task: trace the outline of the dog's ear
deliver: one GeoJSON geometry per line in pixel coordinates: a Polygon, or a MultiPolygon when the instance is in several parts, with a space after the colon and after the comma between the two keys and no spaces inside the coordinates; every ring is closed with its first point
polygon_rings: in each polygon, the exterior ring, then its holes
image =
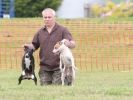
{"type": "Polygon", "coordinates": [[[61,45],[62,43],[63,42],[59,41],[55,44],[57,45],[61,45]]]}
{"type": "Polygon", "coordinates": [[[65,44],[64,43],[64,41],[59,41],[59,45],[65,44]]]}
{"type": "Polygon", "coordinates": [[[24,46],[24,51],[26,52],[29,48],[30,47],[24,46]]]}

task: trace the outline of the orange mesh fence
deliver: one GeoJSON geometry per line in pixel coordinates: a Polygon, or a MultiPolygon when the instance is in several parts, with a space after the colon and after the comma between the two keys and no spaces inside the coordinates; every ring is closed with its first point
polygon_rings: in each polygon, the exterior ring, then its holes
{"type": "MultiPolygon", "coordinates": [[[[99,23],[95,21],[86,20],[76,20],[72,19],[74,20],[58,20],[58,23],[60,23],[68,28],[72,34],[76,42],[76,48],[72,50],[75,59],[75,63],[78,69],[82,70],[91,71],[97,70],[102,71],[113,71],[118,70],[123,71],[127,70],[129,71],[133,69],[133,46],[128,45],[133,43],[133,23],[132,21],[112,23],[99,23]]],[[[43,24],[42,20],[38,18],[33,18],[35,19],[22,19],[0,20],[0,69],[17,69],[21,67],[21,62],[23,53],[23,49],[22,47],[24,43],[29,43],[31,42],[34,35],[37,31],[43,24]]],[[[36,67],[39,67],[39,62],[38,51],[34,53],[36,63],[36,67]]]]}

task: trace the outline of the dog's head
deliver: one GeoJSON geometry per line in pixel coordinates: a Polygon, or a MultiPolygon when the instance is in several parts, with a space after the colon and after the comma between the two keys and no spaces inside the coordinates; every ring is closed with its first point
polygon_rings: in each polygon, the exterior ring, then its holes
{"type": "Polygon", "coordinates": [[[24,48],[25,54],[25,58],[30,58],[33,54],[33,52],[34,50],[27,47],[24,48]]]}
{"type": "Polygon", "coordinates": [[[56,43],[54,47],[53,52],[54,54],[58,54],[63,50],[64,46],[65,46],[64,41],[60,41],[56,43]]]}

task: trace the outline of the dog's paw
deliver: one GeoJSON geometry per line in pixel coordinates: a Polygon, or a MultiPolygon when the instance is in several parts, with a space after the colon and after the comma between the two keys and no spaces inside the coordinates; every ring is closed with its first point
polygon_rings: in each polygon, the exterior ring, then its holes
{"type": "Polygon", "coordinates": [[[22,75],[24,76],[25,75],[25,71],[22,71],[22,75]]]}
{"type": "Polygon", "coordinates": [[[35,78],[34,75],[31,75],[31,79],[34,79],[35,78]]]}

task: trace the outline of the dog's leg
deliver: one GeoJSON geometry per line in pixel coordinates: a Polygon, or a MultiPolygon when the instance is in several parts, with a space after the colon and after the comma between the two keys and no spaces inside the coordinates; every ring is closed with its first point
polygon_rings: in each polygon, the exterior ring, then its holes
{"type": "Polygon", "coordinates": [[[62,86],[66,85],[65,84],[65,65],[63,69],[62,67],[62,74],[61,72],[62,75],[61,76],[62,86]]]}
{"type": "Polygon", "coordinates": [[[35,74],[34,72],[31,76],[31,79],[34,80],[35,84],[36,86],[37,84],[37,79],[35,75],[35,74]]]}
{"type": "Polygon", "coordinates": [[[60,58],[60,63],[59,67],[61,71],[62,74],[62,67],[63,65],[61,60],[60,58]]]}
{"type": "Polygon", "coordinates": [[[60,60],[60,66],[61,74],[61,78],[62,86],[66,85],[65,84],[65,73],[64,75],[65,68],[65,64],[64,66],[63,61],[60,60]]]}
{"type": "Polygon", "coordinates": [[[64,78],[63,71],[63,65],[61,60],[61,56],[60,59],[60,63],[59,67],[61,72],[61,79],[62,85],[64,85],[63,76],[64,78]]]}
{"type": "Polygon", "coordinates": [[[61,75],[62,74],[61,76],[62,86],[64,86],[64,73],[62,71],[61,75]]]}
{"type": "Polygon", "coordinates": [[[25,74],[25,70],[23,70],[22,73],[23,77],[25,74]]]}
{"type": "Polygon", "coordinates": [[[34,66],[35,68],[34,63],[33,61],[29,64],[31,64],[30,67],[32,71],[31,74],[31,79],[33,79],[33,81],[35,77],[34,66]]]}
{"type": "Polygon", "coordinates": [[[35,69],[34,59],[32,59],[31,68],[32,66],[32,72],[31,79],[34,80],[35,84],[36,86],[37,84],[37,79],[35,75],[34,69],[35,69]]]}
{"type": "Polygon", "coordinates": [[[37,84],[37,79],[35,75],[34,80],[36,86],[37,84]]]}
{"type": "Polygon", "coordinates": [[[18,80],[18,85],[22,83],[21,82],[23,78],[23,76],[21,75],[18,80]]]}
{"type": "Polygon", "coordinates": [[[30,64],[32,64],[30,66],[32,69],[32,74],[34,75],[35,64],[34,63],[34,59],[32,57],[32,60],[30,64]]]}

